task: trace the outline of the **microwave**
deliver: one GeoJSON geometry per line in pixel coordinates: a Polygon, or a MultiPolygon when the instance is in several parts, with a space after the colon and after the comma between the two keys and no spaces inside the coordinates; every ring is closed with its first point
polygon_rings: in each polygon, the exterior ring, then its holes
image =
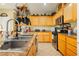
{"type": "Polygon", "coordinates": [[[56,25],[59,25],[64,23],[64,16],[60,16],[60,17],[56,19],[56,25]]]}

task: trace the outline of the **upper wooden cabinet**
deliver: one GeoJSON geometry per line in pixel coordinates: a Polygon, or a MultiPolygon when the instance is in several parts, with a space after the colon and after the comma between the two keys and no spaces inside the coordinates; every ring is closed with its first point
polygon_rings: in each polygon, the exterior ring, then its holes
{"type": "Polygon", "coordinates": [[[39,21],[39,18],[36,16],[30,16],[29,19],[30,17],[31,25],[35,26],[38,25],[39,21]]]}
{"type": "Polygon", "coordinates": [[[72,11],[73,13],[72,12],[73,21],[77,21],[77,4],[72,4],[72,11]]]}
{"type": "Polygon", "coordinates": [[[64,8],[64,21],[65,23],[70,22],[76,22],[77,18],[77,4],[73,3],[68,5],[64,8]]]}
{"type": "Polygon", "coordinates": [[[53,17],[51,16],[31,16],[29,17],[31,21],[31,25],[36,26],[52,26],[56,23],[53,22],[53,17]]]}

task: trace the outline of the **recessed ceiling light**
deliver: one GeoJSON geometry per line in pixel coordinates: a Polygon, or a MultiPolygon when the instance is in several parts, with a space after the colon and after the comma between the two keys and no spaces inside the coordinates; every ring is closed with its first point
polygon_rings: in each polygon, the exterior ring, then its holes
{"type": "Polygon", "coordinates": [[[44,3],[44,6],[46,6],[46,3],[44,3]]]}
{"type": "Polygon", "coordinates": [[[73,4],[71,3],[68,5],[71,6],[73,4]]]}

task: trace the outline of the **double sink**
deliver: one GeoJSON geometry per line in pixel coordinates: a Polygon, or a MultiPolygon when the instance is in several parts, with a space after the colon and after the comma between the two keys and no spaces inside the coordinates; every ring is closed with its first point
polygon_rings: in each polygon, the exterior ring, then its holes
{"type": "Polygon", "coordinates": [[[27,47],[29,41],[32,39],[33,35],[18,35],[18,37],[14,37],[10,38],[12,37],[6,39],[6,42],[5,40],[3,44],[0,48],[0,50],[5,50],[12,49],[16,49],[16,51],[19,47],[20,49],[26,47],[27,47]]]}

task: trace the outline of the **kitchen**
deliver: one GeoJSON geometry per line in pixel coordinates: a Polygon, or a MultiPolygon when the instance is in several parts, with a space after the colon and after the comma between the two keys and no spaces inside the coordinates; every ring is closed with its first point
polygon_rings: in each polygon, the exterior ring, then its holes
{"type": "Polygon", "coordinates": [[[8,4],[3,3],[1,4],[0,5],[0,21],[1,19],[0,26],[1,24],[0,29],[0,56],[77,56],[77,22],[76,24],[77,20],[77,4],[75,3],[10,3],[12,4],[6,3],[8,4]],[[21,12],[19,13],[23,15],[18,16],[18,14],[21,8],[22,9],[25,8],[24,10],[26,10],[25,14],[22,14],[21,12]]]}

